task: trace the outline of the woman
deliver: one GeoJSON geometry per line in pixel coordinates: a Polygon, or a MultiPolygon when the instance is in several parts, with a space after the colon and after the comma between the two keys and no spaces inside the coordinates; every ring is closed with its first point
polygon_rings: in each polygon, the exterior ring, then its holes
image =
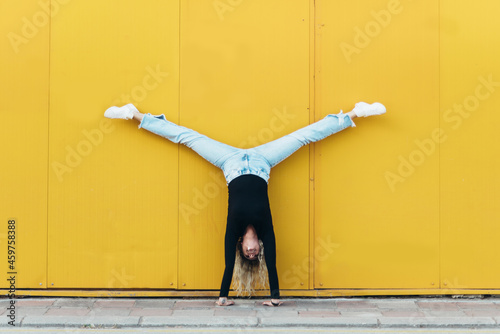
{"type": "Polygon", "coordinates": [[[265,274],[266,268],[272,299],[262,304],[269,306],[280,306],[279,286],[276,265],[276,247],[268,196],[267,185],[271,168],[278,164],[304,145],[321,140],[348,127],[354,127],[353,118],[380,115],[387,111],[381,103],[368,104],[360,101],[348,114],[341,113],[328,115],[323,119],[276,140],[250,149],[240,149],[216,141],[187,128],[172,123],[165,119],[164,115],[156,116],[140,113],[131,103],[121,107],[111,107],[103,114],[109,118],[134,119],[140,122],[139,128],[143,128],[176,143],[184,144],[214,165],[222,169],[228,185],[229,194],[227,224],[225,238],[225,267],[218,302],[218,306],[228,306],[235,303],[227,299],[233,275],[238,293],[244,290],[252,292],[253,281],[258,280],[261,285],[265,285],[265,274]]]}

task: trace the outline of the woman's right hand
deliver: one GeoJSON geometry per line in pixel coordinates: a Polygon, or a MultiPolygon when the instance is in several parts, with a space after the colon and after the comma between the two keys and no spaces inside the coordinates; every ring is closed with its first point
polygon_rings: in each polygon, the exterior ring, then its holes
{"type": "Polygon", "coordinates": [[[271,301],[265,301],[264,300],[263,305],[268,306],[273,306],[275,307],[280,306],[284,303],[282,302],[278,299],[271,299],[271,301]]]}
{"type": "Polygon", "coordinates": [[[219,300],[215,303],[219,306],[229,306],[234,304],[234,302],[232,301],[227,300],[227,297],[219,297],[219,300]]]}

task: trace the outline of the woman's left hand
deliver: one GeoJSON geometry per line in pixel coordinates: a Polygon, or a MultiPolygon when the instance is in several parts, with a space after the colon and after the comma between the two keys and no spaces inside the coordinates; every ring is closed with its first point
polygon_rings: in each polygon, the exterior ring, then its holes
{"type": "Polygon", "coordinates": [[[263,305],[268,306],[279,306],[283,304],[284,303],[277,299],[272,299],[271,301],[267,301],[263,302],[263,305]]]}
{"type": "Polygon", "coordinates": [[[228,301],[226,297],[220,297],[219,300],[216,301],[216,304],[219,306],[227,306],[234,305],[234,302],[229,300],[228,301]]]}

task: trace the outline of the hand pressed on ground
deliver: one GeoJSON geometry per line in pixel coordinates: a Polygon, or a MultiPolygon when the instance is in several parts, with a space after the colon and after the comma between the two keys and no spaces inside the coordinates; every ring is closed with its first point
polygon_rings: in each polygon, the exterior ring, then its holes
{"type": "Polygon", "coordinates": [[[267,301],[263,302],[263,305],[268,306],[280,306],[284,303],[277,299],[272,299],[271,301],[267,301]]]}
{"type": "Polygon", "coordinates": [[[232,301],[226,300],[228,299],[224,297],[220,297],[218,301],[216,301],[216,304],[219,306],[227,306],[234,305],[234,302],[232,301]]]}

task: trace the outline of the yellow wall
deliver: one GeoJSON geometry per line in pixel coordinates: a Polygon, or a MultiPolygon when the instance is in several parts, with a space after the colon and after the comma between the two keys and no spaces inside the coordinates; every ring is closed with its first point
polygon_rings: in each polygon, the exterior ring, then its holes
{"type": "Polygon", "coordinates": [[[439,4],[435,1],[402,2],[382,0],[345,2],[323,0],[318,8],[318,31],[316,65],[318,87],[316,105],[318,117],[338,106],[349,108],[354,100],[384,101],[389,111],[386,117],[356,121],[358,128],[316,145],[316,213],[315,236],[318,240],[330,238],[335,247],[330,255],[316,261],[315,287],[362,288],[430,288],[439,287],[439,154],[430,155],[423,165],[402,183],[394,183],[393,177],[386,178],[386,173],[398,173],[399,157],[407,158],[416,147],[414,141],[429,137],[434,129],[439,127],[439,4]]]}
{"type": "MultiPolygon", "coordinates": [[[[209,0],[93,1],[51,0],[51,16],[48,1],[5,1],[0,2],[0,87],[3,152],[0,198],[1,217],[0,248],[6,253],[8,219],[16,219],[16,287],[26,294],[52,294],[66,288],[66,295],[86,295],[85,289],[112,290],[153,289],[140,294],[215,294],[222,277],[227,191],[222,173],[194,153],[137,128],[137,123],[102,118],[107,106],[134,103],[142,112],[164,113],[168,119],[237,147],[251,147],[275,139],[334,112],[350,110],[356,101],[382,101],[388,108],[387,116],[356,120],[357,127],[302,149],[273,170],[269,186],[277,243],[278,271],[284,295],[471,293],[500,289],[496,240],[500,231],[497,206],[500,182],[497,176],[499,138],[495,126],[500,105],[500,46],[497,41],[499,3],[493,0],[474,6],[464,0],[359,0],[351,1],[315,0],[209,0]]],[[[3,273],[10,271],[5,260],[3,273]]]]}
{"type": "MultiPolygon", "coordinates": [[[[0,176],[0,207],[1,219],[0,242],[4,260],[2,264],[2,275],[10,271],[7,261],[8,219],[16,219],[15,250],[15,263],[14,270],[24,274],[18,276],[17,287],[38,288],[46,288],[47,272],[47,190],[48,166],[47,162],[48,152],[49,82],[49,20],[40,20],[39,26],[27,24],[40,9],[36,0],[20,1],[4,1],[0,2],[0,77],[0,111],[4,124],[0,133],[0,139],[2,143],[2,164],[0,176]]],[[[2,288],[8,282],[3,279],[2,288]]]]}

